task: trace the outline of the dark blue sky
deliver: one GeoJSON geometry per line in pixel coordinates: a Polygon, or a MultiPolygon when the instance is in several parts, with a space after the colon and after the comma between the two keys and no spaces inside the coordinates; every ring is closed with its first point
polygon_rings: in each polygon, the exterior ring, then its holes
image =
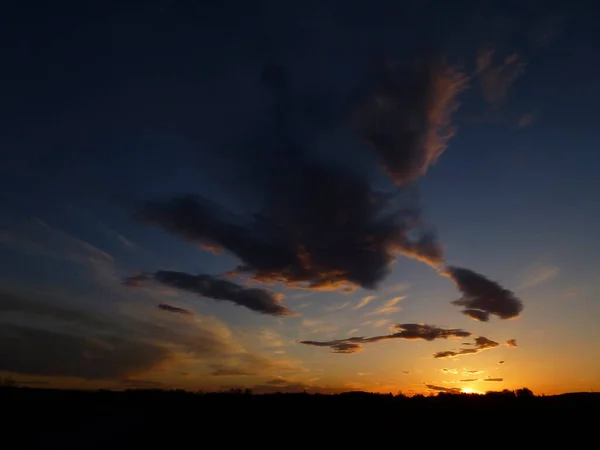
{"type": "MultiPolygon", "coordinates": [[[[0,250],[0,273],[13,286],[62,287],[78,294],[84,308],[99,306],[95,294],[112,304],[130,303],[129,293],[97,290],[103,276],[132,276],[142,271],[169,270],[217,275],[235,268],[240,260],[231,251],[215,255],[168,232],[133,219],[138,202],[195,194],[211,198],[236,214],[257,212],[266,199],[261,166],[284,167],[291,155],[271,148],[268,125],[271,105],[260,78],[264,68],[277,62],[289,70],[295,105],[310,108],[315,124],[295,120],[290,133],[324,160],[363,170],[374,183],[388,183],[371,154],[363,153],[341,111],[369,82],[373,60],[381,58],[404,64],[420,53],[434,50],[471,78],[451,121],[457,130],[439,159],[417,183],[426,221],[436,230],[449,264],[471,267],[514,290],[532,273],[551,273],[553,287],[523,300],[534,316],[547,313],[548,329],[577,328],[591,319],[548,299],[548,294],[580,289],[589,294],[570,300],[572,306],[598,314],[590,296],[597,288],[600,217],[600,157],[599,153],[600,35],[594,2],[524,1],[454,2],[416,0],[404,2],[328,1],[261,2],[261,6],[242,1],[178,2],[6,2],[0,7],[2,79],[0,86],[0,225],[3,231],[0,250]],[[492,48],[494,60],[485,66],[481,55],[492,48]],[[87,263],[94,260],[91,278],[87,263]]],[[[378,289],[409,282],[422,295],[441,299],[429,304],[426,298],[404,307],[411,320],[454,325],[443,308],[451,285],[425,265],[401,258],[378,289]]],[[[264,327],[272,318],[208,302],[208,313],[233,326],[264,327]]],[[[324,302],[346,301],[341,293],[310,293],[315,302],[306,307],[305,317],[318,316],[324,302]]],[[[351,300],[372,293],[361,288],[351,300]]],[[[301,348],[303,354],[319,353],[319,349],[301,348]]],[[[296,310],[299,299],[285,303],[296,310]]]]}

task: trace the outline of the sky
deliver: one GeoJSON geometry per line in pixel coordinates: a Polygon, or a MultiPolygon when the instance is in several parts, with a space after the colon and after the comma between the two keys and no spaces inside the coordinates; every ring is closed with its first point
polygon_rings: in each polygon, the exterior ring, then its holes
{"type": "Polygon", "coordinates": [[[373,2],[343,1],[262,2],[260,9],[240,1],[200,2],[194,5],[165,2],[7,2],[1,6],[3,82],[0,86],[0,374],[26,386],[89,389],[148,388],[202,390],[250,388],[257,392],[336,392],[354,390],[392,393],[479,392],[527,387],[540,395],[600,389],[600,307],[597,300],[600,240],[594,238],[600,228],[598,132],[600,87],[599,35],[592,3],[549,1],[442,1],[373,2]]]}

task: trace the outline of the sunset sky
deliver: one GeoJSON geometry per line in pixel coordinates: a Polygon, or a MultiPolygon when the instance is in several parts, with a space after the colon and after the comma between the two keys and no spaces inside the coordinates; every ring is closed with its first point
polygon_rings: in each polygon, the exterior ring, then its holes
{"type": "Polygon", "coordinates": [[[27,386],[120,389],[139,387],[215,390],[241,387],[260,392],[284,391],[335,392],[351,390],[415,393],[528,388],[546,394],[600,389],[599,266],[600,194],[599,159],[600,34],[593,11],[582,2],[510,1],[443,1],[371,2],[267,2],[261,11],[242,1],[216,1],[214,6],[168,6],[168,2],[106,2],[96,10],[75,2],[54,2],[46,9],[10,1],[2,9],[2,65],[0,146],[0,374],[27,386]]]}

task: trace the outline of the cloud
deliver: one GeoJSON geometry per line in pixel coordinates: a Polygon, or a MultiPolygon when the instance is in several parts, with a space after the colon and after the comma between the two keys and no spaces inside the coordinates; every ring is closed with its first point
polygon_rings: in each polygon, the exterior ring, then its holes
{"type": "Polygon", "coordinates": [[[491,49],[485,49],[480,52],[477,58],[476,65],[476,72],[478,76],[484,98],[491,103],[501,103],[506,101],[509,89],[514,83],[524,72],[526,65],[517,54],[513,54],[506,56],[502,62],[494,63],[494,55],[495,51],[491,49]]]}
{"type": "Polygon", "coordinates": [[[173,313],[187,315],[193,315],[194,313],[190,311],[183,308],[177,307],[167,304],[159,304],[158,307],[161,310],[173,313]]]}
{"type": "Polygon", "coordinates": [[[216,376],[252,376],[257,374],[251,371],[246,370],[241,368],[232,368],[226,367],[219,365],[213,365],[213,369],[209,375],[216,376]]]}
{"type": "Polygon", "coordinates": [[[330,347],[333,353],[355,353],[362,350],[362,344],[372,343],[386,340],[395,339],[417,340],[420,339],[431,341],[438,339],[446,339],[449,337],[457,337],[459,338],[471,336],[471,333],[460,329],[443,329],[431,325],[421,324],[397,324],[394,328],[401,331],[392,334],[369,337],[352,337],[344,339],[325,341],[301,341],[302,344],[323,347],[330,347]]]}
{"type": "Polygon", "coordinates": [[[169,356],[168,350],[158,345],[117,337],[108,337],[101,340],[59,332],[4,324],[0,329],[0,369],[23,374],[51,376],[71,376],[91,379],[114,378],[130,376],[146,372],[156,367],[169,356]]]}
{"type": "Polygon", "coordinates": [[[136,246],[132,241],[128,239],[124,236],[122,234],[118,234],[117,237],[118,241],[125,246],[129,248],[134,249],[136,248],[136,246]]]}
{"type": "Polygon", "coordinates": [[[517,343],[516,339],[510,339],[505,342],[507,343],[505,343],[507,347],[513,348],[518,346],[517,343]]]}
{"type": "Polygon", "coordinates": [[[454,351],[442,351],[434,353],[434,358],[438,359],[441,358],[448,358],[455,357],[463,355],[471,354],[475,354],[488,349],[494,348],[499,346],[500,344],[485,337],[481,336],[476,337],[474,343],[469,343],[463,344],[472,346],[472,348],[464,348],[454,351]]]}
{"type": "Polygon", "coordinates": [[[455,393],[457,394],[462,392],[459,388],[448,388],[446,387],[429,384],[425,384],[426,388],[430,390],[441,392],[451,393],[455,393]]]}
{"type": "Polygon", "coordinates": [[[328,307],[327,308],[328,311],[339,311],[344,309],[349,306],[350,302],[346,302],[341,304],[335,305],[328,307]]]}
{"type": "Polygon", "coordinates": [[[0,227],[0,245],[60,260],[73,262],[81,264],[112,264],[113,260],[112,256],[96,247],[76,237],[52,227],[38,218],[21,223],[0,227]]]}
{"type": "MultiPolygon", "coordinates": [[[[142,223],[159,227],[196,245],[223,250],[237,257],[241,262],[231,273],[249,275],[255,280],[269,283],[278,282],[300,289],[351,291],[359,287],[374,289],[387,274],[397,255],[404,255],[437,266],[442,260],[442,249],[431,229],[424,224],[418,203],[411,192],[390,185],[383,190],[374,188],[371,182],[372,176],[362,165],[347,165],[348,151],[366,151],[350,146],[342,158],[324,159],[309,126],[302,134],[297,132],[298,127],[314,122],[315,116],[297,108],[306,93],[295,94],[290,75],[283,66],[265,70],[263,85],[270,98],[269,123],[265,130],[258,130],[240,151],[232,153],[232,165],[246,167],[254,173],[252,180],[237,186],[239,197],[256,191],[263,203],[253,211],[229,210],[210,199],[199,195],[188,195],[139,203],[135,216],[142,223]]],[[[466,84],[466,77],[438,58],[428,57],[399,70],[386,69],[379,72],[373,88],[366,88],[352,107],[353,124],[361,145],[368,144],[394,182],[401,185],[420,177],[441,154],[453,132],[449,117],[457,106],[456,97],[466,84]]],[[[336,120],[348,114],[342,107],[336,120]]]]}
{"type": "Polygon", "coordinates": [[[515,296],[512,292],[504,288],[497,283],[469,269],[454,267],[447,267],[443,273],[454,281],[459,289],[463,294],[462,298],[451,302],[452,304],[465,307],[463,313],[474,319],[482,321],[488,321],[490,315],[495,315],[502,319],[508,319],[518,317],[523,309],[523,305],[520,299],[515,296]]]}
{"type": "Polygon", "coordinates": [[[543,267],[539,267],[530,269],[523,274],[523,280],[517,289],[525,289],[537,286],[546,282],[554,278],[558,275],[559,271],[558,267],[554,266],[547,266],[543,267]]]}
{"type": "Polygon", "coordinates": [[[443,367],[442,372],[449,374],[458,374],[458,371],[455,369],[450,369],[444,368],[443,367]]]}
{"type": "Polygon", "coordinates": [[[446,64],[441,59],[434,57],[420,58],[411,65],[397,70],[388,64],[381,64],[378,83],[375,88],[369,91],[356,108],[356,122],[366,143],[375,150],[384,169],[396,183],[401,185],[413,181],[425,174],[429,166],[435,162],[446,148],[447,142],[454,133],[454,129],[450,124],[450,117],[458,105],[457,96],[466,86],[467,77],[446,64]]]}
{"type": "Polygon", "coordinates": [[[399,306],[396,306],[400,301],[406,298],[405,296],[399,296],[389,300],[385,302],[379,307],[375,310],[366,315],[386,315],[401,311],[403,309],[399,306]]]}
{"type": "Polygon", "coordinates": [[[483,373],[483,371],[479,370],[463,370],[463,375],[474,375],[483,373]]]}
{"type": "Polygon", "coordinates": [[[479,381],[478,380],[477,378],[472,378],[470,379],[463,379],[458,381],[462,383],[463,383],[479,381]]]}
{"type": "Polygon", "coordinates": [[[291,384],[291,382],[283,378],[275,378],[266,382],[266,384],[273,385],[287,385],[291,384]]]}
{"type": "Polygon", "coordinates": [[[361,308],[365,306],[370,302],[376,298],[376,296],[367,296],[360,300],[360,302],[352,309],[356,310],[361,308]]]}
{"type": "Polygon", "coordinates": [[[260,313],[278,316],[291,315],[292,311],[279,303],[282,296],[264,289],[246,288],[233,282],[205,274],[193,275],[182,272],[170,271],[159,271],[150,275],[139,275],[125,280],[124,285],[137,285],[145,279],[151,278],[160,283],[202,296],[217,300],[230,301],[236,304],[260,313]]]}
{"type": "Polygon", "coordinates": [[[161,368],[183,356],[191,361],[220,364],[227,368],[232,365],[258,373],[281,368],[283,363],[266,358],[248,351],[234,339],[230,330],[216,319],[194,315],[185,321],[173,321],[169,315],[153,316],[147,321],[125,315],[98,311],[82,311],[55,298],[35,297],[35,293],[15,292],[2,288],[0,292],[0,370],[21,374],[49,376],[68,376],[89,379],[128,378],[161,368]]]}
{"type": "Polygon", "coordinates": [[[499,361],[498,364],[503,364],[506,362],[503,360],[501,361],[499,361]]]}
{"type": "Polygon", "coordinates": [[[503,380],[503,378],[487,378],[482,380],[482,381],[491,382],[502,382],[503,380]]]}

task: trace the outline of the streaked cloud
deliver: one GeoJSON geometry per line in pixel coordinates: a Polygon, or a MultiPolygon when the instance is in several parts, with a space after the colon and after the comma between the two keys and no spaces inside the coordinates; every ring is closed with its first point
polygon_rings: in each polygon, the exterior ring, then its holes
{"type": "Polygon", "coordinates": [[[405,296],[399,296],[388,300],[381,305],[373,311],[368,313],[367,315],[388,315],[397,312],[401,311],[403,309],[397,305],[400,301],[406,298],[405,296]]]}
{"type": "Polygon", "coordinates": [[[123,283],[128,286],[138,286],[144,281],[151,280],[185,291],[216,300],[229,301],[259,313],[280,316],[291,315],[292,311],[280,303],[282,295],[268,290],[255,288],[246,288],[231,281],[205,274],[193,275],[182,272],[170,271],[160,271],[153,274],[143,274],[128,278],[123,283]]]}
{"type": "Polygon", "coordinates": [[[523,274],[522,280],[517,289],[521,290],[529,288],[534,287],[547,282],[551,280],[556,277],[559,273],[559,268],[555,266],[543,266],[529,269],[523,274]]]}
{"type": "Polygon", "coordinates": [[[371,337],[353,337],[342,339],[327,341],[301,341],[300,343],[307,345],[323,347],[330,347],[333,353],[355,353],[362,350],[362,344],[372,343],[386,340],[397,339],[415,340],[422,339],[428,341],[432,341],[438,339],[446,339],[450,337],[455,337],[460,338],[465,337],[469,337],[472,333],[459,329],[444,329],[430,325],[424,324],[398,324],[393,327],[399,332],[391,334],[371,337]]]}
{"type": "Polygon", "coordinates": [[[193,312],[183,308],[177,307],[167,304],[159,304],[158,307],[161,310],[173,313],[187,315],[193,315],[193,312]]]}
{"type": "Polygon", "coordinates": [[[362,298],[358,304],[352,309],[356,310],[359,309],[365,306],[370,303],[370,302],[376,298],[376,296],[367,296],[363,298],[362,298]]]}

